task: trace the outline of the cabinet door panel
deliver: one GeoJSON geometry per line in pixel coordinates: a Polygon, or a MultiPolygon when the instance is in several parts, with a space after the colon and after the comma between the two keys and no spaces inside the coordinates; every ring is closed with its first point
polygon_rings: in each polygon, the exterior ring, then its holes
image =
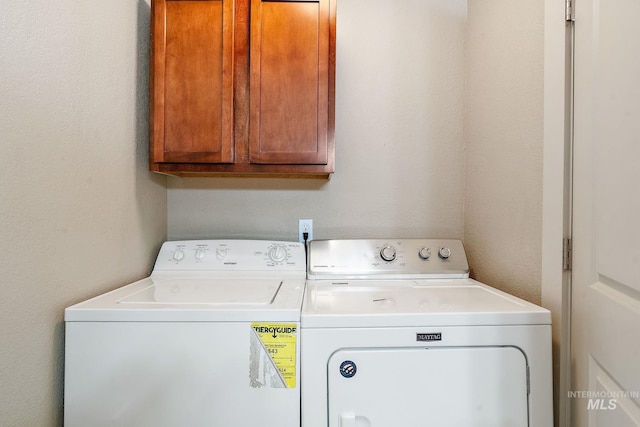
{"type": "Polygon", "coordinates": [[[330,21],[329,0],[311,1],[274,1],[252,0],[251,35],[250,92],[250,149],[249,158],[251,163],[278,164],[326,164],[328,156],[329,88],[329,61],[330,21]]]}
{"type": "Polygon", "coordinates": [[[227,0],[157,0],[155,4],[153,24],[152,94],[152,162],[190,162],[194,163],[217,162],[233,162],[233,69],[232,64],[233,0],[227,0]]]}

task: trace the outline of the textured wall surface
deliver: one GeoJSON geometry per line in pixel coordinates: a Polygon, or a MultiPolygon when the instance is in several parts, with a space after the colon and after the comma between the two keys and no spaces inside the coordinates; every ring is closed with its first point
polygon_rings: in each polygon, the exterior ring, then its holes
{"type": "Polygon", "coordinates": [[[212,179],[169,178],[169,237],[175,238],[220,237],[246,237],[296,239],[298,218],[314,218],[314,238],[395,236],[404,237],[444,236],[461,238],[463,230],[464,157],[463,150],[464,90],[464,51],[466,20],[466,0],[410,0],[399,2],[376,0],[339,0],[337,13],[336,172],[329,181],[298,180],[212,179]]]}
{"type": "Polygon", "coordinates": [[[467,104],[465,131],[465,192],[464,235],[473,277],[536,303],[540,302],[542,221],[542,182],[544,2],[533,0],[519,1],[516,8],[509,0],[469,1],[466,72],[467,104]]]}
{"type": "Polygon", "coordinates": [[[168,179],[169,234],[170,238],[224,237],[249,237],[295,239],[298,218],[314,218],[315,238],[398,236],[464,237],[474,277],[531,301],[540,303],[541,251],[543,64],[544,5],[534,0],[518,2],[517,8],[505,0],[475,1],[463,1],[418,0],[398,2],[341,0],[338,5],[336,144],[336,172],[330,181],[225,179],[168,179]]]}
{"type": "Polygon", "coordinates": [[[314,218],[315,238],[395,236],[464,237],[475,277],[534,302],[539,301],[542,141],[542,4],[533,0],[519,1],[517,8],[504,0],[468,1],[456,0],[340,0],[338,8],[336,171],[331,180],[169,179],[167,195],[165,178],[146,171],[148,119],[148,1],[73,2],[36,0],[27,5],[7,2],[0,15],[0,251],[0,425],[9,427],[58,426],[62,423],[64,307],[146,275],[165,232],[172,238],[239,237],[295,239],[298,218],[314,218]]]}
{"type": "Polygon", "coordinates": [[[148,102],[148,33],[149,7],[147,3],[121,0],[55,1],[36,0],[28,3],[4,2],[0,19],[0,251],[0,386],[0,425],[7,427],[62,426],[64,333],[63,312],[67,306],[146,275],[159,245],[166,235],[166,178],[147,172],[148,102]]]}

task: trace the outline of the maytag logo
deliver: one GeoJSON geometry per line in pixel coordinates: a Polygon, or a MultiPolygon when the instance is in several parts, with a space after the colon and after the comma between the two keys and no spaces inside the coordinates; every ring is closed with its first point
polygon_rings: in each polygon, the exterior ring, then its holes
{"type": "Polygon", "coordinates": [[[416,336],[416,340],[419,342],[426,342],[441,341],[442,339],[442,333],[417,333],[416,336]]]}

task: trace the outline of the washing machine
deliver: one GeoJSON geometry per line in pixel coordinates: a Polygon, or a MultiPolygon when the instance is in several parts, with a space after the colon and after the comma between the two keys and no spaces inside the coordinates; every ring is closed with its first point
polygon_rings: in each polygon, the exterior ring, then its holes
{"type": "Polygon", "coordinates": [[[275,426],[300,427],[300,313],[306,278],[305,250],[303,244],[277,241],[241,240],[168,241],[162,245],[153,270],[149,277],[66,309],[64,409],[64,425],[68,427],[174,427],[178,426],[201,427],[275,426]]]}
{"type": "Polygon", "coordinates": [[[463,246],[459,240],[441,239],[364,239],[360,240],[316,240],[309,243],[307,285],[301,316],[302,398],[302,427],[419,427],[427,426],[450,427],[553,427],[552,404],[551,317],[549,311],[469,278],[469,268],[463,246]]]}

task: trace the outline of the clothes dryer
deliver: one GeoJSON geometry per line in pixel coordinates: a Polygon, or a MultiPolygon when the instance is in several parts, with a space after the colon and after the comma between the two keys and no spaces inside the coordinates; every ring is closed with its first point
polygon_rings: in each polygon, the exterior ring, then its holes
{"type": "Polygon", "coordinates": [[[306,427],[419,426],[436,425],[440,427],[472,426],[477,427],[552,427],[551,317],[549,311],[469,278],[469,270],[462,243],[457,240],[413,239],[386,239],[382,240],[340,240],[312,241],[309,246],[307,287],[301,317],[302,369],[302,425],[306,427]]]}

